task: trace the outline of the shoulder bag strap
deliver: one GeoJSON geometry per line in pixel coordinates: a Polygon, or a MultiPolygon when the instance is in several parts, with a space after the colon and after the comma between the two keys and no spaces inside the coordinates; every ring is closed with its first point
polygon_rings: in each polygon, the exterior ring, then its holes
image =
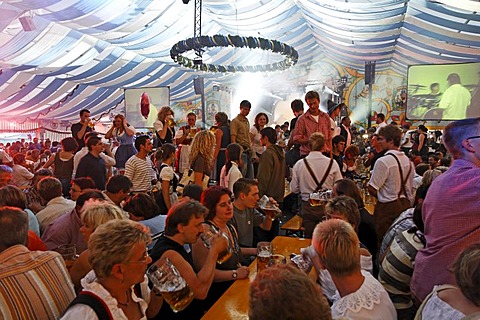
{"type": "Polygon", "coordinates": [[[78,295],[70,304],[67,309],[67,310],[71,307],[77,304],[81,304],[86,305],[93,309],[98,318],[102,320],[113,319],[113,317],[108,307],[104,301],[96,295],[91,292],[87,291],[81,291],[78,295]]]}
{"type": "Polygon", "coordinates": [[[398,199],[403,193],[406,197],[407,195],[405,185],[409,175],[410,175],[411,169],[411,165],[409,162],[409,170],[407,175],[405,179],[403,177],[403,169],[402,171],[401,165],[398,159],[394,154],[391,153],[387,155],[389,155],[393,156],[397,163],[399,169],[401,182],[401,186],[400,190],[398,194],[398,199]]]}
{"type": "Polygon", "coordinates": [[[317,185],[317,187],[315,190],[315,192],[317,192],[322,188],[323,184],[328,176],[330,172],[334,160],[331,157],[329,164],[329,165],[320,183],[316,177],[308,163],[307,159],[305,158],[303,159],[308,170],[314,181],[317,185]]]}

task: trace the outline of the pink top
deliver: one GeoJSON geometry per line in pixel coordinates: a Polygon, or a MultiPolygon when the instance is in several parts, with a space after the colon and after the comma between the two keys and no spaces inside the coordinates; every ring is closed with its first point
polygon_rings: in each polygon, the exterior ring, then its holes
{"type": "MultiPolygon", "coordinates": [[[[320,151],[325,152],[330,152],[332,148],[332,132],[330,122],[330,118],[327,113],[320,111],[318,122],[317,122],[308,109],[302,116],[300,116],[295,126],[295,135],[294,139],[308,139],[312,134],[316,132],[320,132],[324,135],[325,139],[325,147],[320,151]]],[[[310,151],[310,148],[307,143],[306,145],[300,145],[300,151],[301,155],[308,155],[310,151]]]]}
{"type": "Polygon", "coordinates": [[[445,284],[456,284],[453,273],[449,269],[460,252],[471,244],[478,243],[480,236],[480,199],[479,195],[480,187],[480,167],[476,167],[473,163],[462,159],[456,159],[451,167],[434,181],[429,190],[423,205],[423,219],[425,226],[425,236],[427,244],[425,248],[420,250],[416,256],[414,272],[411,284],[412,290],[416,297],[422,300],[432,291],[434,285],[445,284]]]}

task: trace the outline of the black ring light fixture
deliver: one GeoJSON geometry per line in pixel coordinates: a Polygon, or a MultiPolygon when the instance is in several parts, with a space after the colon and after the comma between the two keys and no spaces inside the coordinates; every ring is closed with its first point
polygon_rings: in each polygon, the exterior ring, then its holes
{"type": "Polygon", "coordinates": [[[180,41],[173,46],[170,51],[171,58],[177,63],[188,68],[200,71],[225,73],[228,72],[268,72],[285,70],[294,65],[298,62],[298,53],[293,47],[279,41],[256,37],[247,37],[231,35],[216,35],[212,36],[203,36],[195,37],[180,41]],[[195,59],[191,59],[181,55],[188,51],[193,50],[200,52],[204,51],[203,48],[222,47],[229,47],[242,48],[259,49],[281,54],[287,58],[279,62],[269,64],[240,66],[205,64],[201,61],[201,56],[195,59]]]}

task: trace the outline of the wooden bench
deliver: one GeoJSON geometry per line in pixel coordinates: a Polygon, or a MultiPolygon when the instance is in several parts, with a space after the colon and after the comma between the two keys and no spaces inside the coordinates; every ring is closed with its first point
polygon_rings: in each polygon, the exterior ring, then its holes
{"type": "Polygon", "coordinates": [[[281,226],[281,229],[285,231],[286,235],[289,236],[295,235],[299,237],[304,237],[304,230],[306,230],[302,226],[303,218],[299,215],[295,215],[289,220],[281,226]]]}

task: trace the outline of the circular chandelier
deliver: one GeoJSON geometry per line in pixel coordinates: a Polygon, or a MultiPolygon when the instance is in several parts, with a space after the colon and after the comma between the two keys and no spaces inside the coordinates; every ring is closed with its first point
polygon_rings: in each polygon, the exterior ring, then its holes
{"type": "Polygon", "coordinates": [[[256,37],[246,37],[231,35],[215,35],[213,36],[202,36],[190,38],[177,43],[171,48],[170,53],[172,59],[177,63],[185,67],[199,71],[214,72],[261,72],[282,71],[296,64],[298,60],[298,53],[293,47],[279,41],[256,37]],[[285,59],[279,62],[269,64],[237,66],[229,65],[204,64],[201,59],[201,56],[195,59],[191,59],[184,56],[182,54],[193,49],[198,53],[203,51],[203,48],[222,47],[229,47],[242,48],[259,49],[276,53],[286,57],[285,59]]]}

